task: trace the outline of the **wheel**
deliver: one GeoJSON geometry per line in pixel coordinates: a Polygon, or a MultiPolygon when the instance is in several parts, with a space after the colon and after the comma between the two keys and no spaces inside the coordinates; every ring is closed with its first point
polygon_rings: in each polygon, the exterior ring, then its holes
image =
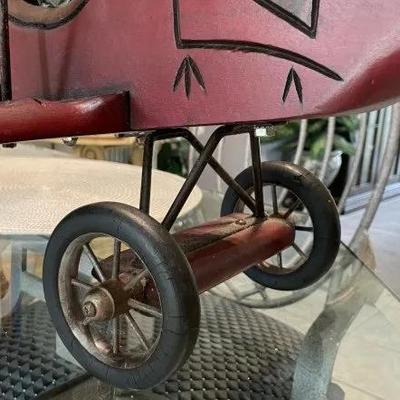
{"type": "MultiPolygon", "coordinates": [[[[284,162],[263,162],[262,167],[262,178],[264,186],[264,202],[267,215],[288,220],[295,226],[296,232],[295,242],[291,248],[280,253],[275,257],[250,268],[245,272],[250,279],[263,286],[279,290],[297,290],[307,287],[317,281],[330,269],[337,255],[340,243],[340,224],[337,209],[332,197],[323,184],[311,173],[299,166],[284,162]]],[[[244,204],[239,198],[235,191],[229,188],[223,200],[221,214],[225,215],[235,212],[246,212],[244,204]]],[[[250,167],[238,175],[236,180],[248,193],[253,193],[253,169],[250,167]]]]}
{"type": "Polygon", "coordinates": [[[124,389],[145,390],[163,382],[183,364],[192,351],[198,335],[200,315],[199,299],[193,275],[184,255],[174,240],[164,228],[149,216],[130,206],[114,203],[99,203],[86,206],[72,212],[57,226],[49,241],[45,256],[43,277],[45,297],[51,318],[62,341],[78,362],[92,374],[105,382],[124,389]]]}

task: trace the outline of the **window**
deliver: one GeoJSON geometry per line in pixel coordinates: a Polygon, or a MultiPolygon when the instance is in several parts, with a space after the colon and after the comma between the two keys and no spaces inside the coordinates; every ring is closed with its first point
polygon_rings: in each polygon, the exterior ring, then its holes
{"type": "Polygon", "coordinates": [[[32,26],[45,29],[49,29],[54,28],[67,22],[74,18],[89,0],[9,0],[9,9],[10,19],[14,22],[28,26],[32,26]]]}

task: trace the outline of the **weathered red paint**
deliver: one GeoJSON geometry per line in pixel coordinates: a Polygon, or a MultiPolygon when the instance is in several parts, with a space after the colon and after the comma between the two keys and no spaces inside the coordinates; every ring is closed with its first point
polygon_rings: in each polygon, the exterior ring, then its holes
{"type": "Polygon", "coordinates": [[[125,92],[119,94],[100,96],[67,101],[48,101],[37,99],[32,99],[16,101],[11,101],[0,103],[0,143],[68,136],[76,136],[125,131],[129,130],[129,121],[130,113],[128,96],[125,92]]]}
{"type": "Polygon", "coordinates": [[[293,243],[295,236],[295,232],[293,227],[282,219],[271,218],[215,242],[207,246],[194,251],[186,255],[195,277],[199,293],[206,291],[215,286],[242,272],[253,265],[269,258],[288,247],[293,243]]]}
{"type": "MultiPolygon", "coordinates": [[[[269,258],[288,247],[295,241],[295,228],[283,219],[271,218],[264,220],[257,220],[244,214],[231,214],[179,232],[173,235],[188,259],[196,281],[199,293],[203,292],[236,275],[253,265],[269,258]]],[[[142,267],[141,263],[136,264],[136,254],[130,250],[126,250],[121,253],[120,279],[130,280],[132,272],[142,267]]],[[[157,292],[151,280],[146,286],[145,295],[146,299],[155,303],[158,301],[157,292]]],[[[106,276],[111,276],[113,261],[113,255],[101,262],[102,269],[106,276]]],[[[143,296],[140,292],[137,296],[143,296]]]]}
{"type": "MultiPolygon", "coordinates": [[[[106,90],[125,90],[131,92],[132,128],[139,129],[234,122],[284,120],[301,116],[327,115],[372,107],[397,100],[400,93],[400,80],[398,75],[400,68],[400,9],[398,0],[377,1],[373,0],[321,0],[315,39],[259,3],[273,3],[265,0],[177,0],[180,9],[179,22],[181,43],[177,42],[174,33],[173,0],[117,0],[90,0],[75,18],[59,27],[47,31],[15,25],[11,26],[11,47],[14,97],[18,99],[29,97],[69,98],[82,93],[88,95],[106,90]],[[283,59],[233,46],[228,49],[193,48],[199,41],[218,42],[250,42],[282,49],[292,56],[283,59]],[[191,96],[186,98],[183,78],[173,91],[173,85],[179,67],[186,56],[190,56],[201,72],[206,90],[202,90],[191,69],[186,65],[192,76],[191,96]],[[344,80],[336,80],[310,68],[293,56],[294,53],[310,59],[334,72],[344,80]],[[299,100],[293,79],[285,103],[282,98],[287,77],[292,67],[301,81],[303,104],[299,100]]],[[[298,2],[298,7],[308,8],[310,1],[298,2]]]]}

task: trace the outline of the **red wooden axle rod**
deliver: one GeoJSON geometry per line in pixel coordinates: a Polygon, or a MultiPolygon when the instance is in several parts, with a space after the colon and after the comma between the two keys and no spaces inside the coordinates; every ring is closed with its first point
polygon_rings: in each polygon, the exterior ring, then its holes
{"type": "Polygon", "coordinates": [[[198,292],[202,293],[242,272],[251,266],[267,259],[278,253],[293,244],[295,236],[295,230],[289,223],[282,219],[272,218],[252,225],[247,228],[217,241],[207,246],[194,251],[186,255],[194,274],[197,285],[198,292]]]}
{"type": "MultiPolygon", "coordinates": [[[[244,271],[248,268],[267,259],[289,247],[294,243],[295,235],[295,229],[288,221],[279,218],[257,219],[244,214],[232,214],[177,233],[174,237],[186,255],[193,273],[199,294],[208,290],[244,271]]],[[[121,253],[120,279],[128,281],[132,278],[130,271],[134,268],[141,268],[141,264],[137,262],[134,252],[128,250],[121,253]]],[[[159,300],[154,283],[151,279],[146,282],[145,287],[134,294],[137,299],[158,307],[159,300]]],[[[113,257],[112,256],[102,262],[102,268],[107,277],[111,277],[113,257]]]]}
{"type": "MultiPolygon", "coordinates": [[[[294,243],[295,235],[295,228],[284,219],[273,218],[257,221],[253,218],[245,218],[239,214],[234,214],[206,224],[180,232],[174,236],[185,252],[193,272],[199,294],[208,290],[244,271],[253,265],[261,262],[289,247],[294,243]],[[193,250],[188,249],[192,240],[195,245],[206,239],[212,239],[211,243],[207,245],[202,245],[198,248],[193,250]],[[236,224],[236,232],[229,234],[229,230],[235,230],[236,224]]],[[[158,308],[159,299],[154,283],[151,279],[147,283],[141,300],[158,308]]]]}

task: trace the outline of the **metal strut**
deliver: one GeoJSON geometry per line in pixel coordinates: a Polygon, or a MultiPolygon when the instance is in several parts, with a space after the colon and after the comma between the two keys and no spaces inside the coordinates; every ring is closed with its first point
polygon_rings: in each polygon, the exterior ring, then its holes
{"type": "Polygon", "coordinates": [[[222,139],[227,136],[251,132],[253,128],[245,126],[241,127],[223,126],[216,129],[204,147],[193,133],[186,129],[170,129],[157,131],[145,134],[144,143],[144,155],[142,175],[141,190],[140,209],[144,212],[148,212],[150,208],[152,163],[154,143],[156,141],[177,138],[184,138],[199,153],[199,157],[172,205],[163,220],[163,224],[169,231],[176,220],[185,203],[199,179],[206,166],[210,165],[223,181],[237,193],[239,197],[250,210],[256,213],[256,202],[229,174],[213,156],[214,151],[222,139]]]}
{"type": "Polygon", "coordinates": [[[250,142],[252,159],[254,188],[256,201],[256,207],[255,216],[259,218],[265,217],[264,202],[263,185],[261,165],[260,146],[260,142],[258,138],[255,133],[255,128],[250,133],[250,142]]]}

